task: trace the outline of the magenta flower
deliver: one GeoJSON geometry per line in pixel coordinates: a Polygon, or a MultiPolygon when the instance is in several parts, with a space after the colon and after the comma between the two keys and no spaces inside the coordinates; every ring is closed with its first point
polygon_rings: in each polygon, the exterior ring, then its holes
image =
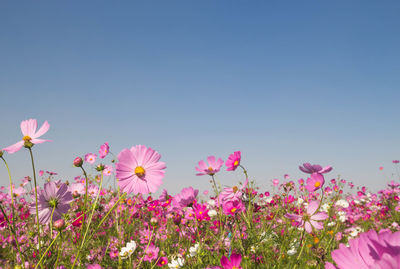
{"type": "Polygon", "coordinates": [[[159,162],[161,156],[159,153],[152,149],[142,145],[138,145],[132,148],[122,150],[118,155],[118,162],[116,165],[116,176],[119,180],[118,183],[122,191],[127,193],[142,194],[154,193],[162,183],[165,171],[164,170],[166,167],[164,162],[159,162]]]}
{"type": "Polygon", "coordinates": [[[37,127],[37,120],[35,119],[30,119],[28,120],[22,121],[20,125],[23,136],[22,140],[13,145],[10,146],[1,150],[6,151],[11,154],[16,152],[20,150],[24,144],[25,142],[29,142],[33,144],[38,144],[50,141],[51,140],[38,139],[48,131],[50,126],[46,120],[38,131],[36,131],[37,127]]]}
{"type": "Polygon", "coordinates": [[[399,164],[400,161],[398,160],[393,160],[392,162],[395,164],[399,164]]]}
{"type": "Polygon", "coordinates": [[[198,167],[194,168],[200,173],[195,174],[198,176],[205,175],[209,175],[211,176],[218,172],[222,166],[224,162],[220,157],[217,161],[215,157],[216,156],[210,156],[207,158],[208,164],[208,165],[202,160],[198,162],[198,167]]]}
{"type": "Polygon", "coordinates": [[[227,171],[232,171],[236,170],[236,168],[240,165],[241,157],[241,152],[239,151],[237,151],[230,155],[229,156],[227,160],[226,160],[225,164],[227,168],[227,171]]]}
{"type": "Polygon", "coordinates": [[[222,204],[222,207],[225,214],[228,215],[234,216],[236,214],[245,210],[245,207],[242,201],[240,200],[229,200],[231,201],[227,201],[222,204]]]}
{"type": "Polygon", "coordinates": [[[233,254],[230,256],[230,260],[225,256],[222,257],[221,260],[222,269],[242,269],[242,267],[240,266],[242,258],[243,257],[239,254],[233,254]]]}
{"type": "Polygon", "coordinates": [[[307,232],[310,233],[312,232],[312,227],[313,227],[318,230],[324,229],[323,228],[323,224],[317,221],[319,221],[324,220],[328,218],[328,215],[324,212],[315,213],[319,206],[319,203],[316,201],[311,201],[308,206],[306,211],[307,212],[302,214],[304,215],[288,214],[290,213],[285,214],[285,217],[295,221],[296,222],[296,226],[303,227],[304,227],[307,232]]]}
{"type": "Polygon", "coordinates": [[[321,174],[330,172],[332,169],[332,167],[331,166],[327,166],[323,168],[319,165],[312,165],[309,163],[304,163],[303,166],[299,166],[299,168],[302,172],[310,174],[317,173],[321,174]]]}
{"type": "Polygon", "coordinates": [[[325,182],[324,177],[322,174],[318,173],[314,173],[312,174],[311,174],[310,178],[307,179],[306,184],[307,182],[306,188],[309,192],[313,192],[323,187],[323,186],[325,182]]]}
{"type": "MultiPolygon", "coordinates": [[[[342,244],[339,245],[339,249],[332,251],[331,255],[338,267],[337,268],[344,269],[354,269],[352,268],[362,269],[377,268],[377,269],[400,268],[400,232],[393,233],[389,230],[384,230],[378,233],[372,230],[362,233],[361,233],[359,237],[349,240],[349,248],[342,244]]],[[[324,267],[330,269],[336,268],[333,264],[327,262],[324,267]]]]}
{"type": "Polygon", "coordinates": [[[198,204],[197,203],[193,205],[193,209],[196,216],[196,219],[200,222],[204,220],[210,220],[210,218],[208,214],[208,210],[206,205],[198,204]]]}
{"type": "Polygon", "coordinates": [[[174,208],[179,209],[186,207],[194,202],[198,194],[198,190],[196,188],[196,190],[191,187],[188,187],[188,188],[181,189],[183,190],[178,194],[177,194],[174,196],[172,201],[174,208]]]}
{"type": "Polygon", "coordinates": [[[85,161],[91,164],[95,164],[94,163],[96,160],[97,155],[92,153],[89,153],[85,155],[85,161]]]}
{"type": "Polygon", "coordinates": [[[98,264],[91,264],[93,265],[89,265],[88,264],[87,269],[102,269],[102,267],[98,264]]]}
{"type": "Polygon", "coordinates": [[[106,142],[100,146],[99,153],[99,157],[102,159],[106,157],[109,152],[109,144],[106,142]]]}
{"type": "MultiPolygon", "coordinates": [[[[54,210],[52,220],[55,221],[62,218],[62,214],[67,213],[70,208],[70,204],[73,200],[72,194],[69,190],[67,185],[63,182],[58,188],[54,180],[44,184],[44,189],[39,192],[38,202],[39,220],[41,224],[45,224],[49,222],[52,214],[53,208],[54,210]]],[[[30,214],[36,214],[36,204],[32,203],[30,207],[30,214]]]]}
{"type": "Polygon", "coordinates": [[[161,256],[157,263],[157,266],[162,267],[168,263],[168,258],[164,256],[162,258],[161,256]]]}
{"type": "Polygon", "coordinates": [[[143,260],[146,261],[150,262],[157,259],[159,251],[159,248],[154,246],[153,244],[149,246],[148,246],[146,250],[145,251],[145,255],[143,260]]]}

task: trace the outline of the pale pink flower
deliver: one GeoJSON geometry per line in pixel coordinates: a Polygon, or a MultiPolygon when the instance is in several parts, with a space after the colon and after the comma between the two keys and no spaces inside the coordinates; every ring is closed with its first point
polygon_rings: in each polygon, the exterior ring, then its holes
{"type": "Polygon", "coordinates": [[[248,183],[248,179],[246,179],[246,180],[241,187],[237,188],[239,187],[235,186],[231,188],[224,188],[224,190],[219,194],[218,198],[219,202],[223,202],[225,201],[237,199],[241,199],[241,198],[243,194],[243,190],[247,187],[248,183]]]}
{"type": "Polygon", "coordinates": [[[96,160],[97,155],[92,153],[89,153],[85,155],[85,161],[91,164],[95,164],[94,163],[96,160]]]}
{"type": "Polygon", "coordinates": [[[274,186],[278,186],[279,184],[279,179],[273,179],[273,184],[274,186]]]}
{"type": "Polygon", "coordinates": [[[285,217],[291,219],[295,221],[299,227],[304,227],[307,232],[310,233],[312,232],[312,227],[313,227],[318,230],[324,229],[323,228],[323,224],[317,221],[319,221],[324,220],[328,218],[328,215],[324,212],[315,213],[319,206],[319,203],[316,201],[311,201],[308,206],[306,211],[307,212],[302,214],[304,215],[288,214],[290,213],[285,214],[285,217]]]}
{"type": "Polygon", "coordinates": [[[29,142],[33,144],[38,144],[50,141],[51,140],[38,139],[48,131],[50,126],[46,120],[38,131],[36,131],[37,127],[37,120],[35,119],[30,119],[28,120],[22,121],[20,125],[23,136],[22,140],[6,148],[5,148],[1,150],[6,151],[11,154],[16,152],[20,150],[24,145],[25,142],[29,142]]]}
{"type": "Polygon", "coordinates": [[[195,174],[198,176],[205,175],[211,175],[211,176],[218,172],[222,166],[224,162],[220,157],[217,161],[215,157],[216,156],[210,156],[207,158],[208,164],[208,165],[202,160],[198,162],[198,167],[195,167],[195,168],[199,173],[195,174]]]}
{"type": "Polygon", "coordinates": [[[161,156],[159,153],[152,149],[142,145],[137,145],[137,146],[127,149],[122,150],[118,155],[118,162],[116,165],[116,176],[119,180],[118,183],[122,191],[127,193],[142,194],[155,193],[162,182],[165,172],[164,170],[166,167],[164,162],[159,162],[161,156]]]}
{"type": "Polygon", "coordinates": [[[103,171],[103,175],[108,176],[110,176],[111,175],[113,171],[113,167],[108,165],[105,165],[105,167],[103,171]]]}

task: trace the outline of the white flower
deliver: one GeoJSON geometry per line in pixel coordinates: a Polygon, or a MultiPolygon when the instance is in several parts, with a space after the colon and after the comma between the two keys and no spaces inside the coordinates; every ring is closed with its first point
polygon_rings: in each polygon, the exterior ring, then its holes
{"type": "Polygon", "coordinates": [[[137,245],[135,241],[131,240],[133,241],[128,242],[126,246],[127,247],[122,247],[120,252],[119,254],[121,258],[121,259],[125,259],[132,255],[132,254],[136,249],[137,245]]]}
{"type": "Polygon", "coordinates": [[[297,249],[294,247],[292,248],[287,251],[287,253],[290,257],[291,256],[297,253],[297,249]]]}
{"type": "Polygon", "coordinates": [[[171,263],[168,263],[168,267],[171,269],[181,268],[185,263],[184,259],[180,257],[179,257],[175,259],[175,257],[172,257],[171,263]]]}
{"type": "Polygon", "coordinates": [[[303,204],[304,200],[302,198],[298,198],[297,203],[296,201],[297,206],[299,206],[303,204]]]}
{"type": "Polygon", "coordinates": [[[217,215],[217,211],[213,209],[208,211],[208,215],[211,217],[213,217],[217,215]]]}
{"type": "Polygon", "coordinates": [[[137,246],[136,242],[132,240],[133,241],[128,242],[126,246],[128,248],[132,249],[133,253],[135,251],[137,246]]]}
{"type": "Polygon", "coordinates": [[[189,256],[192,257],[196,256],[199,248],[199,244],[197,242],[194,246],[189,248],[189,256]]]}
{"type": "Polygon", "coordinates": [[[331,227],[335,225],[337,223],[335,222],[330,222],[326,225],[329,227],[331,227]]]}
{"type": "Polygon", "coordinates": [[[326,203],[324,203],[321,207],[321,211],[328,212],[330,207],[330,205],[326,203]]]}
{"type": "Polygon", "coordinates": [[[210,207],[215,207],[216,203],[215,200],[208,200],[207,202],[210,207]]]}

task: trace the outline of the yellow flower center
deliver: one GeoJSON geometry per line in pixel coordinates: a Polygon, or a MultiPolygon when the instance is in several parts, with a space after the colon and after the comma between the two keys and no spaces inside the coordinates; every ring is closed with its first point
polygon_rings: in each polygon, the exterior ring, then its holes
{"type": "Polygon", "coordinates": [[[209,167],[208,170],[209,171],[208,173],[209,175],[213,175],[216,174],[212,172],[215,170],[211,167],[209,167]]]}
{"type": "Polygon", "coordinates": [[[318,181],[313,185],[316,187],[320,187],[321,183],[318,181]]]}
{"type": "Polygon", "coordinates": [[[29,136],[24,136],[23,139],[25,142],[29,142],[32,138],[29,136]]]}
{"type": "Polygon", "coordinates": [[[145,175],[145,169],[141,166],[137,166],[135,169],[135,173],[139,178],[143,178],[145,175]]]}
{"type": "Polygon", "coordinates": [[[235,194],[238,190],[238,187],[236,186],[235,185],[232,189],[235,194]]]}
{"type": "Polygon", "coordinates": [[[234,162],[234,166],[238,166],[239,162],[237,160],[234,162]]]}
{"type": "Polygon", "coordinates": [[[238,267],[234,266],[233,265],[232,269],[238,269],[238,267]]]}
{"type": "Polygon", "coordinates": [[[231,211],[233,213],[238,209],[236,208],[232,208],[231,211]]]}

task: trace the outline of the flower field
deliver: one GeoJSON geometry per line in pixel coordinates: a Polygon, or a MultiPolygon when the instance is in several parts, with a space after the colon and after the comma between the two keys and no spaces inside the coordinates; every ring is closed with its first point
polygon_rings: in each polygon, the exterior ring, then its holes
{"type": "MultiPolygon", "coordinates": [[[[29,119],[21,123],[22,139],[15,144],[0,150],[2,178],[9,178],[10,184],[1,188],[0,197],[0,268],[221,268],[228,269],[251,268],[379,268],[383,269],[400,268],[400,224],[399,183],[391,181],[386,188],[376,193],[369,192],[366,187],[356,186],[346,180],[330,176],[333,167],[304,163],[299,168],[306,178],[294,181],[273,179],[270,189],[259,189],[254,178],[249,177],[240,150],[224,158],[209,156],[194,166],[193,172],[210,180],[210,191],[199,192],[195,186],[186,186],[177,194],[171,195],[165,188],[159,196],[154,195],[162,185],[166,167],[159,153],[150,147],[139,145],[124,149],[115,156],[111,153],[109,143],[100,144],[98,151],[71,160],[76,168],[77,176],[67,181],[55,180],[52,172],[36,171],[34,164],[34,150],[38,145],[49,141],[42,138],[51,126],[46,122],[38,129],[37,120],[29,119]],[[13,182],[12,172],[8,168],[8,162],[13,162],[13,154],[25,154],[32,162],[32,174],[24,178],[23,182],[13,182]],[[218,181],[218,173],[222,170],[243,175],[243,180],[223,188],[218,181]],[[115,181],[115,188],[105,187],[105,178],[115,181]],[[45,178],[44,186],[38,184],[38,178],[45,178]]],[[[396,166],[400,161],[394,160],[396,166]]]]}

